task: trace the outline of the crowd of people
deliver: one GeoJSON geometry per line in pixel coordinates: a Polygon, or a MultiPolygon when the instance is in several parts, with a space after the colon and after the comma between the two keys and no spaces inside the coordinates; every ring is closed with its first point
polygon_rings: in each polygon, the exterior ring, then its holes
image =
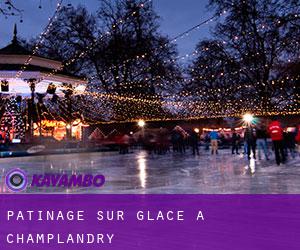
{"type": "MultiPolygon", "coordinates": [[[[226,130],[213,127],[205,129],[201,132],[199,128],[191,129],[184,129],[180,126],[175,126],[171,131],[165,128],[140,130],[136,135],[132,132],[129,134],[119,134],[110,140],[110,144],[114,144],[119,146],[120,154],[126,154],[130,152],[130,147],[142,147],[151,154],[157,154],[162,155],[172,151],[179,154],[184,154],[190,151],[194,155],[200,155],[200,146],[213,155],[217,155],[220,149],[230,149],[232,154],[238,154],[242,153],[250,159],[258,157],[259,161],[263,158],[268,161],[272,158],[275,158],[277,165],[284,164],[289,157],[294,158],[300,155],[300,127],[299,123],[293,127],[283,127],[279,120],[274,119],[270,122],[257,121],[247,123],[243,126],[239,128],[226,129],[226,130]]],[[[9,143],[9,133],[5,130],[0,130],[0,151],[7,150],[9,143]]]]}
{"type": "MultiPolygon", "coordinates": [[[[294,159],[300,152],[300,124],[296,130],[288,130],[288,128],[283,128],[281,124],[278,120],[273,120],[267,127],[264,125],[255,125],[254,123],[248,124],[245,129],[244,138],[244,153],[247,154],[249,161],[252,155],[255,160],[256,158],[256,151],[258,154],[258,158],[261,159],[262,152],[266,160],[269,160],[270,152],[268,142],[268,137],[272,142],[271,147],[274,152],[277,165],[284,164],[286,160],[289,155],[294,159]]],[[[234,153],[235,146],[233,145],[232,149],[232,153],[234,153]]]]}
{"type": "Polygon", "coordinates": [[[128,148],[131,144],[142,146],[151,154],[165,154],[172,151],[180,154],[184,154],[190,150],[193,155],[200,155],[200,146],[203,146],[204,150],[209,150],[212,155],[218,154],[220,148],[226,149],[230,149],[232,154],[238,154],[243,153],[250,161],[251,157],[260,159],[261,161],[263,157],[267,161],[271,159],[271,155],[275,155],[275,160],[278,165],[285,163],[288,157],[294,158],[300,155],[300,125],[294,129],[284,128],[278,120],[274,120],[268,124],[260,124],[250,123],[239,129],[232,129],[225,133],[216,128],[204,131],[200,133],[199,129],[185,131],[182,127],[176,126],[170,133],[168,130],[161,128],[157,131],[151,133],[147,132],[136,140],[127,135],[120,147],[120,153],[128,153],[128,148]]]}

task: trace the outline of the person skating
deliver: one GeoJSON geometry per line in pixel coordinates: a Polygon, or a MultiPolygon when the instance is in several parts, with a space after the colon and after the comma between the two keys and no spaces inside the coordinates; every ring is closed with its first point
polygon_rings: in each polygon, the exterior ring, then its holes
{"type": "Polygon", "coordinates": [[[280,165],[280,163],[285,163],[286,159],[284,151],[283,138],[283,130],[281,126],[280,122],[275,119],[269,124],[268,130],[273,143],[275,154],[276,161],[277,165],[280,165]]]}
{"type": "Polygon", "coordinates": [[[247,150],[248,160],[252,159],[251,158],[250,156],[252,151],[253,157],[255,160],[256,158],[256,135],[255,126],[253,124],[249,124],[251,125],[248,125],[245,131],[244,139],[247,144],[247,150]]]}
{"type": "Polygon", "coordinates": [[[211,154],[218,154],[218,132],[214,130],[212,130],[209,135],[210,135],[211,145],[211,154]]]}
{"type": "Polygon", "coordinates": [[[193,155],[197,154],[198,156],[199,154],[199,149],[198,145],[199,141],[199,136],[197,132],[193,131],[192,130],[190,137],[190,142],[192,147],[193,155]]]}
{"type": "Polygon", "coordinates": [[[240,135],[237,133],[236,133],[235,129],[232,129],[232,133],[233,132],[231,140],[232,140],[232,154],[235,154],[236,151],[236,154],[239,154],[238,150],[239,150],[240,135]]]}
{"type": "Polygon", "coordinates": [[[295,158],[296,156],[296,141],[295,139],[296,135],[296,131],[290,131],[286,130],[284,134],[284,138],[285,156],[288,157],[289,153],[292,158],[295,158]]]}
{"type": "Polygon", "coordinates": [[[256,133],[257,143],[258,153],[258,157],[260,161],[261,159],[261,151],[263,151],[265,156],[265,159],[268,160],[269,160],[268,154],[267,139],[267,131],[265,127],[263,126],[261,126],[257,128],[256,133]]]}
{"type": "Polygon", "coordinates": [[[206,133],[204,138],[205,146],[205,150],[208,151],[209,149],[210,140],[210,136],[209,133],[206,133]]]}

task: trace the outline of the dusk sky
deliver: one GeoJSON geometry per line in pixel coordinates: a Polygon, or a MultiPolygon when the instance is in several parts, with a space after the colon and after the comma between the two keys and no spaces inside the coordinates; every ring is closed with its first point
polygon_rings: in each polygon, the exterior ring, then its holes
{"type": "MultiPolygon", "coordinates": [[[[161,18],[160,23],[162,32],[171,38],[183,32],[204,20],[208,18],[212,15],[206,8],[208,0],[153,0],[155,10],[161,18]]],[[[42,9],[38,8],[39,4],[39,0],[15,0],[17,7],[24,10],[23,18],[24,22],[20,23],[18,17],[10,17],[6,20],[2,15],[0,18],[0,48],[6,45],[12,40],[12,32],[14,23],[17,23],[18,27],[18,35],[28,39],[36,36],[40,34],[46,26],[49,18],[53,15],[57,2],[56,0],[41,0],[42,4],[42,9]]],[[[201,39],[209,36],[209,25],[203,25],[201,28],[193,32],[188,36],[178,40],[177,42],[180,55],[192,52],[195,48],[196,43],[201,39]]],[[[99,0],[64,0],[64,4],[71,4],[76,5],[81,4],[86,5],[89,10],[94,11],[99,7],[99,0]]]]}

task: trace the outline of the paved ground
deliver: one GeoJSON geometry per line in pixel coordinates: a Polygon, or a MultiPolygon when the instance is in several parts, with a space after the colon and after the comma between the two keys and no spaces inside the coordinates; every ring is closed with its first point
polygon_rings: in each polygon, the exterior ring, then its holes
{"type": "Polygon", "coordinates": [[[273,160],[267,161],[263,160],[251,161],[246,160],[243,155],[233,155],[227,150],[222,150],[218,156],[212,156],[207,152],[202,151],[200,156],[193,156],[189,154],[183,155],[170,153],[162,156],[150,155],[143,151],[136,151],[127,155],[120,155],[116,152],[44,156],[0,159],[0,169],[2,177],[0,183],[0,192],[4,193],[8,192],[3,180],[6,171],[12,168],[20,168],[26,171],[29,176],[33,174],[52,173],[84,173],[103,174],[106,178],[105,186],[99,189],[93,188],[75,188],[67,190],[62,188],[27,189],[27,192],[91,193],[196,193],[215,194],[220,193],[224,194],[239,193],[300,193],[300,156],[295,159],[291,159],[285,164],[280,166],[276,166],[273,160]]]}

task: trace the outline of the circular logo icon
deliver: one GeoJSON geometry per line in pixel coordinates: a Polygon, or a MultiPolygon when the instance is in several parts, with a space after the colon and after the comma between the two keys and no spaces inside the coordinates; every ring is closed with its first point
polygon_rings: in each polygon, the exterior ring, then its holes
{"type": "Polygon", "coordinates": [[[28,180],[25,172],[20,169],[12,169],[6,176],[6,184],[8,188],[12,191],[17,192],[23,191],[27,186],[28,180]]]}

